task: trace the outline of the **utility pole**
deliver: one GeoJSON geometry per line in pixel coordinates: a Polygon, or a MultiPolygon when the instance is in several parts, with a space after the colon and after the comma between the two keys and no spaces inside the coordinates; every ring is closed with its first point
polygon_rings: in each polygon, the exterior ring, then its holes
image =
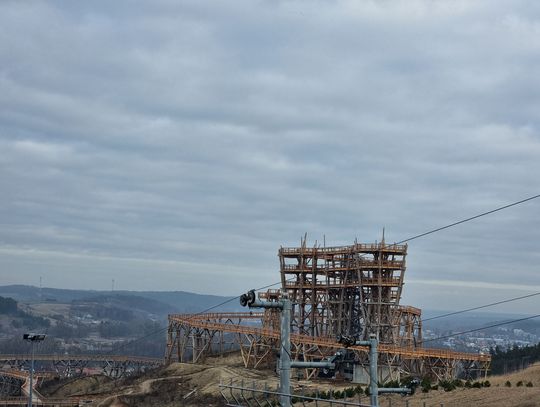
{"type": "MultiPolygon", "coordinates": [[[[287,293],[282,292],[281,307],[281,319],[280,356],[279,366],[280,382],[280,392],[286,394],[290,394],[290,372],[291,368],[290,347],[290,323],[292,306],[287,293]]],[[[290,398],[286,396],[281,396],[281,402],[283,407],[290,407],[290,398]]]]}
{"type": "Polygon", "coordinates": [[[279,309],[281,317],[280,320],[281,333],[280,338],[280,356],[278,365],[280,380],[280,405],[283,407],[291,407],[291,393],[290,374],[291,368],[324,368],[335,369],[335,363],[328,361],[311,362],[301,361],[292,361],[290,349],[290,333],[292,305],[287,292],[282,289],[281,298],[277,301],[261,301],[256,298],[254,289],[240,297],[240,305],[252,308],[279,309]]]}
{"type": "Polygon", "coordinates": [[[372,407],[379,407],[378,394],[397,393],[405,395],[409,395],[413,394],[415,389],[419,383],[416,379],[411,382],[411,387],[393,388],[378,388],[378,354],[377,349],[378,345],[378,341],[375,334],[370,334],[370,339],[367,341],[357,341],[353,338],[340,335],[337,339],[339,343],[343,344],[346,348],[353,345],[358,346],[369,346],[369,362],[370,364],[369,369],[370,383],[369,387],[370,391],[370,403],[372,407]]]}
{"type": "MultiPolygon", "coordinates": [[[[338,351],[331,360],[315,362],[299,361],[292,361],[290,349],[290,333],[292,304],[285,289],[281,291],[281,298],[277,301],[262,301],[257,299],[254,290],[251,290],[240,297],[240,304],[251,308],[280,309],[280,326],[281,330],[280,341],[280,357],[278,366],[280,378],[280,403],[281,407],[291,407],[291,395],[290,372],[291,368],[322,368],[335,369],[336,365],[335,361],[343,354],[338,351]]],[[[365,346],[369,347],[369,351],[370,401],[371,407],[379,407],[378,395],[382,393],[389,393],[412,394],[415,390],[412,388],[378,388],[378,364],[377,366],[378,355],[377,348],[379,344],[375,334],[371,334],[369,341],[357,341],[353,338],[340,335],[337,340],[346,347],[354,345],[359,346],[365,346]]],[[[416,387],[417,383],[413,381],[413,386],[416,387]]]]}
{"type": "Polygon", "coordinates": [[[378,398],[378,394],[381,392],[378,387],[378,353],[377,349],[378,345],[378,341],[375,334],[370,334],[370,339],[366,341],[357,341],[353,338],[341,335],[337,337],[337,341],[347,347],[354,345],[357,346],[365,346],[369,347],[369,364],[370,362],[369,370],[370,382],[369,386],[370,396],[370,403],[372,407],[379,407],[378,398]]]}
{"type": "Polygon", "coordinates": [[[378,354],[377,350],[378,342],[376,336],[372,333],[368,342],[369,350],[370,374],[370,402],[373,407],[379,407],[378,398],[379,391],[378,386],[378,354]]]}
{"type": "Polygon", "coordinates": [[[33,384],[34,362],[34,358],[35,354],[34,349],[35,342],[39,342],[44,340],[47,335],[44,334],[27,333],[23,335],[23,339],[31,343],[31,358],[30,381],[29,396],[28,403],[28,407],[32,407],[33,389],[33,384]]]}

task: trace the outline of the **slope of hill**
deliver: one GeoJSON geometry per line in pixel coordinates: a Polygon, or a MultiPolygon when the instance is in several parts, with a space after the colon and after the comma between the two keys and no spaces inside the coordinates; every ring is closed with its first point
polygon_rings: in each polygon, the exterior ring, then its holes
{"type": "MultiPolygon", "coordinates": [[[[468,406],[483,407],[536,407],[540,406],[540,364],[535,364],[525,370],[507,375],[493,376],[486,378],[491,382],[491,387],[485,388],[461,388],[448,392],[443,390],[431,391],[428,393],[423,393],[419,390],[413,397],[408,397],[410,406],[423,406],[425,401],[426,407],[438,406],[451,407],[464,407],[468,406]],[[528,382],[532,382],[532,387],[525,387],[528,382]],[[510,382],[511,387],[507,387],[506,382],[510,382]],[[519,382],[523,384],[518,388],[519,382]]],[[[392,399],[392,405],[397,406],[401,406],[404,404],[400,396],[386,396],[381,398],[381,405],[388,405],[389,401],[388,399],[392,399]]]]}
{"type": "MultiPolygon", "coordinates": [[[[7,286],[0,286],[0,296],[5,297],[9,297],[21,302],[35,302],[39,301],[64,303],[103,296],[111,297],[120,296],[133,296],[140,297],[159,302],[168,306],[167,312],[175,312],[184,313],[199,312],[217,304],[219,304],[231,298],[219,296],[199,294],[181,291],[128,291],[122,290],[113,292],[109,291],[79,290],[48,288],[41,288],[32,286],[18,285],[9,285],[7,286]]],[[[228,311],[239,310],[240,307],[237,301],[232,301],[218,308],[219,310],[228,311]]]]}
{"type": "MultiPolygon", "coordinates": [[[[66,381],[65,385],[53,384],[42,390],[50,397],[91,396],[100,400],[95,403],[102,407],[135,406],[171,406],[175,405],[196,406],[202,405],[215,406],[225,405],[220,396],[218,385],[220,381],[227,382],[231,379],[238,381],[266,383],[273,389],[277,384],[277,375],[271,370],[257,370],[244,368],[238,355],[233,354],[222,358],[211,358],[204,364],[184,364],[176,363],[156,371],[150,372],[137,378],[113,382],[102,380],[84,378],[66,381]]],[[[536,364],[523,371],[507,375],[490,377],[491,388],[462,388],[449,392],[438,390],[427,393],[417,392],[413,397],[402,397],[398,395],[380,397],[380,406],[408,407],[466,407],[470,406],[487,407],[531,407],[540,406],[540,364],[536,364]],[[519,381],[526,383],[530,381],[534,387],[516,386],[519,381]],[[511,388],[504,385],[507,381],[511,382],[511,388]]],[[[293,380],[293,384],[297,389],[302,388],[309,393],[316,390],[337,390],[350,386],[348,382],[322,381],[309,382],[293,380]]],[[[364,396],[362,403],[368,402],[368,397],[364,396]]],[[[319,403],[319,406],[328,405],[319,403]]]]}
{"type": "Polygon", "coordinates": [[[53,381],[44,384],[40,391],[47,397],[59,398],[76,397],[87,397],[96,401],[92,405],[103,407],[131,406],[135,407],[150,406],[222,406],[226,405],[220,394],[218,384],[222,381],[227,381],[241,377],[251,381],[261,381],[266,380],[274,388],[277,384],[277,378],[272,371],[245,369],[239,355],[232,355],[223,358],[210,358],[206,364],[194,364],[176,363],[134,378],[121,379],[112,381],[101,376],[93,378],[87,377],[75,379],[67,379],[61,382],[53,381]]]}

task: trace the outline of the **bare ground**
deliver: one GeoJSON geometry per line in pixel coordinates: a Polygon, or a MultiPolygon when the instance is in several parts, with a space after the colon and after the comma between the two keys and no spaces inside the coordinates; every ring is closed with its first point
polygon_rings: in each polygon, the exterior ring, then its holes
{"type": "Polygon", "coordinates": [[[197,364],[175,363],[156,371],[151,372],[140,377],[114,381],[108,380],[102,376],[94,376],[57,382],[49,382],[41,391],[49,397],[60,398],[83,396],[100,400],[93,404],[102,407],[143,406],[221,406],[225,405],[219,390],[219,383],[242,378],[246,380],[259,382],[266,381],[272,386],[277,386],[277,376],[271,371],[247,369],[243,367],[240,356],[231,355],[225,358],[211,358],[204,364],[197,364]]]}
{"type": "MultiPolygon", "coordinates": [[[[238,354],[208,359],[205,364],[191,364],[177,363],[135,378],[113,381],[98,376],[82,378],[52,385],[43,390],[50,397],[86,396],[100,399],[93,404],[102,407],[149,406],[225,406],[217,385],[221,382],[229,383],[231,379],[237,382],[243,379],[245,384],[266,382],[270,387],[276,388],[278,381],[276,374],[271,370],[261,370],[245,369],[238,354]]],[[[432,407],[462,407],[468,406],[487,407],[540,407],[540,364],[536,364],[524,371],[504,376],[489,377],[492,387],[477,389],[460,388],[450,392],[440,390],[423,393],[419,390],[413,397],[402,397],[397,395],[380,397],[380,406],[406,407],[407,400],[409,407],[432,407]],[[530,381],[534,387],[516,386],[520,380],[525,384],[530,381]],[[505,387],[505,381],[511,381],[512,387],[505,387]]],[[[324,390],[351,387],[349,382],[319,381],[315,382],[293,381],[295,387],[304,387],[307,393],[312,393],[316,389],[324,390]]],[[[362,403],[368,403],[368,397],[362,397],[362,403]]]]}

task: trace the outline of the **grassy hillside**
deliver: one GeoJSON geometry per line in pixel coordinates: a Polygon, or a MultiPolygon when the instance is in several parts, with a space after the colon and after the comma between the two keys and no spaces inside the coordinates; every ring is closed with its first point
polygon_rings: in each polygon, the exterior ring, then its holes
{"type": "MultiPolygon", "coordinates": [[[[540,407],[540,364],[535,364],[527,369],[511,374],[488,377],[492,387],[486,388],[459,388],[453,391],[447,392],[443,390],[431,391],[427,393],[417,392],[413,397],[407,397],[410,407],[421,407],[425,401],[426,407],[459,407],[473,406],[478,407],[540,407]],[[525,386],[530,381],[533,387],[525,386]],[[508,381],[511,387],[506,386],[508,381]]],[[[381,406],[389,405],[391,398],[393,406],[400,407],[405,404],[401,396],[381,397],[381,406]]]]}

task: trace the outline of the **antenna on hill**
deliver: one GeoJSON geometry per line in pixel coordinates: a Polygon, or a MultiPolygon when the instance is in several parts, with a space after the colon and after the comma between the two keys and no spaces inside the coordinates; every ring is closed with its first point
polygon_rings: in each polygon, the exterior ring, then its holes
{"type": "Polygon", "coordinates": [[[42,276],[40,276],[39,281],[39,301],[42,302],[42,276]]]}

